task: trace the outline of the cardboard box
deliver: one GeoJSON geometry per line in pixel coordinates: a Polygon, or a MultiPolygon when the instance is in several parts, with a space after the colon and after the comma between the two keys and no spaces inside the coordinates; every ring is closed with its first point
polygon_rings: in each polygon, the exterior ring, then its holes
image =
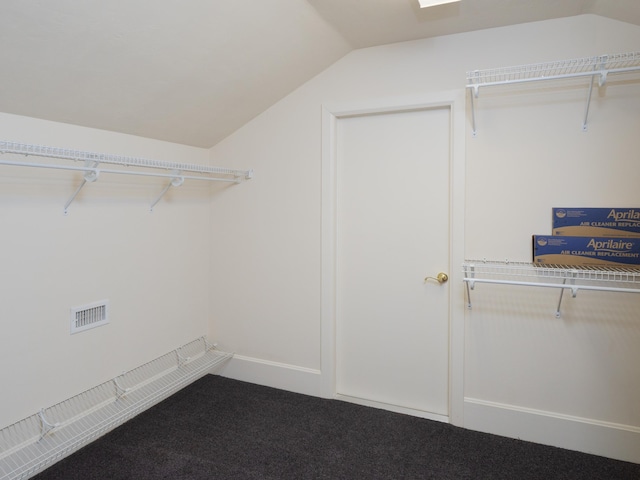
{"type": "Polygon", "coordinates": [[[601,266],[623,266],[640,268],[640,238],[620,237],[613,238],[609,237],[533,235],[533,263],[539,265],[601,266]]]}
{"type": "Polygon", "coordinates": [[[623,237],[640,237],[640,208],[552,208],[552,215],[553,219],[552,230],[553,235],[566,236],[623,237]]]}

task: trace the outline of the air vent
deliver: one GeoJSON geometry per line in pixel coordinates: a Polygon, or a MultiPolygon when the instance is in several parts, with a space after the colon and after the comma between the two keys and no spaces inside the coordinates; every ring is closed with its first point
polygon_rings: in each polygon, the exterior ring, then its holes
{"type": "Polygon", "coordinates": [[[103,300],[101,301],[77,307],[73,307],[71,310],[70,327],[70,333],[73,334],[77,333],[109,323],[109,304],[108,300],[103,300]]]}

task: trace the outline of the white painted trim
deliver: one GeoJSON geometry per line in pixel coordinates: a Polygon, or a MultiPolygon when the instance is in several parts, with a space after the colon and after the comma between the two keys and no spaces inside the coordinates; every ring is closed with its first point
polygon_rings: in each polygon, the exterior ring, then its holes
{"type": "Polygon", "coordinates": [[[320,370],[307,368],[238,355],[234,355],[218,372],[222,376],[251,383],[314,396],[321,396],[322,388],[320,370]]]}
{"type": "Polygon", "coordinates": [[[335,395],[335,325],[336,303],[336,187],[336,142],[337,116],[324,107],[322,113],[322,125],[321,198],[321,326],[321,359],[322,397],[331,398],[335,395]]]}
{"type": "Polygon", "coordinates": [[[387,112],[419,110],[428,108],[449,107],[451,112],[451,155],[450,216],[451,220],[449,273],[450,279],[449,420],[452,424],[462,426],[464,409],[464,293],[461,272],[461,266],[464,260],[464,203],[465,181],[465,91],[461,89],[424,95],[413,95],[388,99],[375,98],[347,105],[323,105],[322,112],[322,216],[321,343],[321,358],[322,396],[328,398],[336,397],[335,375],[336,249],[335,245],[336,203],[336,140],[337,120],[346,117],[387,112]]]}
{"type": "Polygon", "coordinates": [[[430,412],[409,408],[387,403],[374,401],[346,395],[336,394],[334,399],[343,401],[369,407],[413,416],[441,422],[445,423],[449,423],[449,417],[444,415],[435,414],[430,412]]]}
{"type": "Polygon", "coordinates": [[[640,464],[640,427],[619,424],[499,403],[473,398],[465,398],[464,403],[465,428],[527,441],[569,449],[606,457],[640,464]]]}
{"type": "Polygon", "coordinates": [[[449,268],[450,296],[450,360],[449,364],[450,372],[450,422],[455,425],[464,426],[464,363],[465,341],[465,295],[463,278],[461,266],[465,258],[465,233],[464,229],[465,221],[466,161],[466,100],[465,91],[461,89],[448,94],[451,104],[451,144],[452,148],[450,197],[450,243],[450,264],[449,268]]]}

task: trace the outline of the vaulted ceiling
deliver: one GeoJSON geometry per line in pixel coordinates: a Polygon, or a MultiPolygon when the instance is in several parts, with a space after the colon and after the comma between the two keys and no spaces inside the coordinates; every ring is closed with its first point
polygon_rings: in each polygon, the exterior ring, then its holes
{"type": "Polygon", "coordinates": [[[590,13],[640,25],[640,0],[471,0],[420,10],[417,0],[265,0],[250,2],[235,0],[131,0],[123,1],[85,0],[1,0],[0,7],[0,111],[126,133],[196,146],[209,148],[353,49],[487,28],[590,13]]]}

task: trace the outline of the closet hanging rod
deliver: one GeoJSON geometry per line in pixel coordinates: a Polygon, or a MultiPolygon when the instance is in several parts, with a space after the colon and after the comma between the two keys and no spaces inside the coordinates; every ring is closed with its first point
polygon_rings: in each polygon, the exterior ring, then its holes
{"type": "Polygon", "coordinates": [[[252,170],[239,170],[195,164],[191,164],[154,160],[143,158],[101,153],[83,151],[79,150],[39,145],[26,144],[14,142],[0,141],[0,153],[4,153],[79,161],[118,165],[128,167],[136,167],[156,169],[164,169],[174,171],[204,174],[223,175],[233,176],[236,182],[240,179],[250,179],[252,175],[252,170]]]}

